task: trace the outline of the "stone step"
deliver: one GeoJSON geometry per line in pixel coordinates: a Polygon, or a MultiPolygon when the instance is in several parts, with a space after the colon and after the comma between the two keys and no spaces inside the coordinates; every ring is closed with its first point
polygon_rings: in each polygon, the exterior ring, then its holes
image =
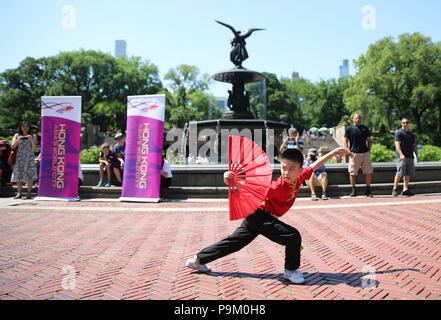
{"type": "MultiPolygon", "coordinates": [[[[171,186],[165,193],[165,198],[176,199],[199,198],[215,198],[224,199],[228,198],[228,187],[175,187],[171,186]]],[[[115,186],[110,187],[80,186],[79,193],[81,199],[105,198],[116,199],[120,197],[122,188],[115,186]]],[[[415,194],[422,194],[441,193],[441,181],[425,181],[423,182],[410,182],[410,191],[415,194]]],[[[331,197],[336,197],[347,196],[351,191],[351,185],[346,184],[340,185],[329,185],[327,194],[331,197]]],[[[371,193],[374,195],[391,195],[393,183],[377,183],[371,185],[371,193]]],[[[2,187],[2,195],[11,197],[15,195],[18,188],[14,185],[8,185],[2,187]]],[[[311,193],[309,187],[302,186],[297,197],[310,197],[311,193]]],[[[364,195],[365,184],[359,184],[356,188],[358,195],[364,195]]],[[[34,185],[31,195],[36,196],[38,187],[34,185]]],[[[318,197],[322,194],[320,186],[315,188],[318,197]]],[[[402,191],[402,182],[398,188],[402,191]]],[[[26,186],[23,191],[26,192],[26,186]]]]}

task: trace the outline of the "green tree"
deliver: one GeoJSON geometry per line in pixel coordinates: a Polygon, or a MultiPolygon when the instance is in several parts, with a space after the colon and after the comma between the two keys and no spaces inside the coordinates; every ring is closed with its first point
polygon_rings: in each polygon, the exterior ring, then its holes
{"type": "Polygon", "coordinates": [[[164,77],[164,80],[167,80],[171,89],[172,89],[177,98],[177,104],[181,106],[185,106],[189,105],[189,95],[197,91],[201,91],[203,92],[207,90],[211,81],[208,75],[204,74],[200,75],[199,69],[195,66],[183,64],[169,70],[164,77]]]}
{"type": "Polygon", "coordinates": [[[441,144],[441,76],[441,43],[433,43],[430,38],[424,36],[419,33],[401,35],[396,43],[391,37],[385,38],[370,46],[366,54],[361,56],[356,62],[357,73],[345,94],[345,101],[352,112],[360,111],[368,124],[377,128],[383,124],[390,130],[396,130],[402,117],[409,117],[416,125],[416,134],[431,133],[431,139],[434,143],[441,144]]]}
{"type": "Polygon", "coordinates": [[[338,124],[341,120],[348,112],[344,102],[344,92],[349,86],[349,79],[345,77],[337,80],[333,79],[326,81],[322,81],[316,86],[317,92],[317,104],[314,111],[315,119],[317,119],[316,126],[332,127],[338,124]]]}
{"type": "Polygon", "coordinates": [[[38,124],[40,120],[40,110],[41,98],[45,93],[45,81],[43,81],[43,75],[45,63],[45,59],[36,59],[28,57],[21,61],[19,67],[15,69],[10,69],[0,74],[0,114],[3,114],[0,118],[0,126],[4,128],[16,128],[22,120],[26,120],[34,124],[38,124]]]}
{"type": "Polygon", "coordinates": [[[305,79],[300,78],[298,79],[282,79],[282,83],[286,89],[287,93],[295,102],[295,104],[299,106],[298,110],[295,114],[296,122],[301,122],[297,127],[301,129],[308,129],[312,127],[331,127],[337,125],[348,112],[343,101],[345,91],[349,85],[349,78],[342,78],[337,80],[333,79],[315,84],[305,79]]]}
{"type": "Polygon", "coordinates": [[[92,122],[99,124],[107,124],[105,120],[109,115],[113,117],[115,115],[119,118],[121,123],[125,126],[127,97],[131,95],[154,94],[161,90],[162,84],[159,78],[159,72],[157,67],[147,61],[143,61],[138,57],[127,58],[123,57],[116,59],[110,55],[99,52],[82,50],[78,52],[65,52],[50,58],[47,70],[48,76],[52,84],[48,89],[48,95],[82,95],[82,111],[92,114],[92,122]]]}
{"type": "Polygon", "coordinates": [[[285,84],[280,81],[275,74],[264,72],[263,74],[265,78],[266,83],[267,105],[267,109],[266,114],[268,120],[283,121],[289,123],[298,123],[298,118],[296,117],[296,113],[298,110],[297,105],[295,99],[288,94],[285,84]]]}
{"type": "MultiPolygon", "coordinates": [[[[214,98],[206,93],[211,81],[207,74],[200,74],[199,69],[195,66],[183,64],[169,70],[164,78],[168,83],[172,93],[168,98],[167,109],[170,114],[169,121],[169,125],[173,127],[182,127],[190,121],[208,120],[208,115],[210,108],[210,104],[214,106],[214,98]]],[[[215,115],[219,114],[220,110],[213,107],[215,115]]]]}
{"type": "Polygon", "coordinates": [[[165,92],[163,86],[160,80],[158,67],[147,60],[144,60],[139,57],[133,57],[129,58],[122,56],[116,60],[117,64],[116,74],[113,75],[114,85],[118,92],[117,96],[120,101],[127,103],[127,96],[134,95],[156,94],[165,92]]]}
{"type": "Polygon", "coordinates": [[[198,91],[193,92],[188,96],[190,104],[197,111],[202,113],[203,120],[208,119],[217,119],[222,117],[222,111],[216,104],[216,100],[214,96],[210,94],[204,92],[200,90],[196,90],[198,91]]]}
{"type": "Polygon", "coordinates": [[[63,52],[55,56],[39,59],[27,58],[21,62],[18,68],[5,71],[0,74],[0,113],[9,115],[7,119],[0,119],[0,125],[4,127],[16,126],[23,118],[37,124],[41,114],[40,103],[42,95],[77,95],[82,97],[82,112],[90,114],[91,122],[102,125],[102,129],[107,130],[106,125],[125,124],[125,107],[128,95],[151,94],[163,91],[157,67],[147,61],[142,61],[140,57],[114,59],[111,55],[95,51],[87,51],[81,50],[74,52],[63,52]],[[109,115],[112,119],[116,116],[116,120],[108,119],[109,115]]]}

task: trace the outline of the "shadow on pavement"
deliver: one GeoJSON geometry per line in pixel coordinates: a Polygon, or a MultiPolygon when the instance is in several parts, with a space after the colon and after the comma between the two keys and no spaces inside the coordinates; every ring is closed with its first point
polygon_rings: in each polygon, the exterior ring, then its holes
{"type": "MultiPolygon", "coordinates": [[[[398,269],[381,271],[377,271],[369,273],[362,272],[354,273],[320,273],[322,272],[312,273],[305,272],[303,273],[305,280],[304,285],[312,286],[333,285],[346,284],[353,287],[366,288],[375,288],[381,283],[375,279],[375,275],[393,273],[407,271],[413,271],[420,272],[420,270],[411,268],[409,269],[398,269]]],[[[284,274],[257,274],[237,272],[236,273],[226,272],[212,272],[205,275],[207,276],[218,277],[250,278],[266,280],[272,279],[277,280],[287,285],[292,284],[282,276],[284,274]]]]}

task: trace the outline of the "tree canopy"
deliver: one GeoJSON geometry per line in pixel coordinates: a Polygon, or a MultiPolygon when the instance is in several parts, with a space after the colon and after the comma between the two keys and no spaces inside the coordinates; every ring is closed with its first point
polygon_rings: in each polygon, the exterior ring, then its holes
{"type": "Polygon", "coordinates": [[[158,67],[137,57],[129,58],[122,57],[116,59],[110,55],[95,51],[86,51],[82,50],[77,52],[63,52],[55,56],[40,59],[28,58],[24,59],[16,69],[8,70],[0,74],[0,112],[9,116],[0,118],[0,126],[4,127],[17,126],[24,118],[32,123],[39,123],[41,112],[40,106],[41,96],[70,95],[77,95],[82,97],[82,112],[91,116],[92,122],[105,126],[117,125],[124,129],[126,123],[120,119],[125,118],[125,110],[128,95],[156,93],[164,89],[159,77],[158,67]]]}
{"type": "Polygon", "coordinates": [[[169,86],[172,91],[167,107],[171,111],[167,123],[168,127],[176,127],[183,128],[186,123],[193,121],[207,120],[209,118],[218,118],[222,115],[221,111],[217,105],[214,97],[206,92],[208,90],[211,80],[208,74],[200,74],[199,70],[196,66],[183,64],[169,70],[164,77],[164,80],[168,82],[169,86]]]}
{"type": "Polygon", "coordinates": [[[396,43],[391,37],[385,38],[370,46],[366,54],[355,61],[357,72],[355,76],[351,81],[348,89],[345,93],[345,101],[350,112],[360,111],[371,126],[378,129],[382,125],[391,130],[395,130],[400,127],[399,122],[403,116],[409,118],[414,125],[414,129],[424,142],[437,141],[440,145],[441,115],[441,43],[433,43],[430,39],[418,33],[401,35],[396,43]]]}
{"type": "MultiPolygon", "coordinates": [[[[256,117],[291,123],[299,130],[315,127],[332,127],[342,123],[356,113],[361,113],[364,123],[369,126],[372,132],[386,132],[399,129],[401,117],[408,117],[412,122],[411,130],[417,132],[417,141],[441,146],[441,43],[436,43],[419,33],[400,35],[397,40],[388,36],[369,46],[367,52],[354,61],[356,75],[338,79],[322,80],[316,83],[303,79],[278,78],[275,74],[264,72],[265,81],[255,86],[248,86],[246,90],[250,91],[252,111],[256,117]]],[[[103,52],[82,50],[73,52],[63,52],[55,56],[36,59],[31,57],[24,59],[17,68],[0,72],[0,128],[15,128],[23,119],[38,125],[41,113],[40,107],[41,95],[82,95],[83,115],[95,124],[99,124],[102,130],[125,130],[127,96],[166,93],[166,128],[183,127],[187,122],[221,118],[222,112],[216,105],[216,100],[208,91],[212,79],[206,74],[202,74],[197,66],[183,64],[170,69],[164,76],[165,87],[161,81],[157,66],[147,60],[137,57],[121,57],[117,59],[103,52]]]]}

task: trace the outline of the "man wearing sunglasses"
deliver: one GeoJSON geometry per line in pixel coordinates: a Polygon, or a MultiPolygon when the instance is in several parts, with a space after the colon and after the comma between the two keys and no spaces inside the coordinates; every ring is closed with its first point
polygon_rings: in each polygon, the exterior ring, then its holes
{"type": "Polygon", "coordinates": [[[401,122],[402,128],[396,131],[395,136],[395,142],[397,162],[397,173],[394,181],[394,185],[392,193],[393,196],[398,196],[398,185],[403,177],[404,182],[403,191],[400,195],[408,197],[413,195],[409,190],[409,184],[410,178],[414,176],[415,172],[414,159],[414,152],[418,163],[420,162],[418,155],[418,151],[417,146],[415,142],[415,136],[409,129],[410,122],[408,118],[403,118],[401,122]]]}

